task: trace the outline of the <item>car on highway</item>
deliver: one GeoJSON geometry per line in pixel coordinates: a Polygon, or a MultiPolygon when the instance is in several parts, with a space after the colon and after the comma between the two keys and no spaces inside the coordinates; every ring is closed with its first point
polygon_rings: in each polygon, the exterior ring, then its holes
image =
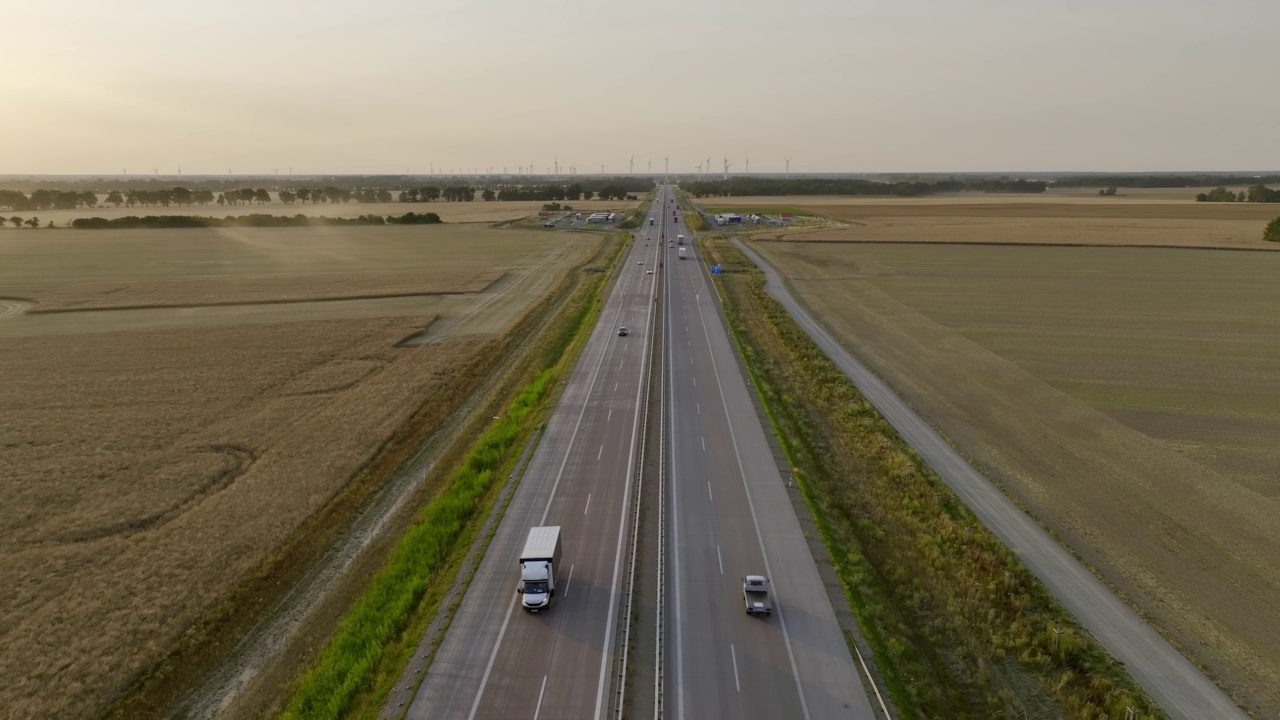
{"type": "Polygon", "coordinates": [[[750,615],[771,615],[772,605],[769,596],[769,582],[764,576],[756,575],[748,575],[743,579],[742,589],[746,613],[750,615]]]}
{"type": "Polygon", "coordinates": [[[650,269],[646,271],[646,274],[653,274],[654,270],[650,269]]]}
{"type": "Polygon", "coordinates": [[[642,260],[637,262],[638,265],[643,265],[644,263],[644,261],[642,260]]]}
{"type": "Polygon", "coordinates": [[[624,337],[628,335],[628,329],[624,326],[619,328],[618,333],[618,337],[624,337]]]}
{"type": "Polygon", "coordinates": [[[550,228],[555,226],[555,222],[553,221],[548,221],[543,224],[544,229],[545,228],[550,228]]]}

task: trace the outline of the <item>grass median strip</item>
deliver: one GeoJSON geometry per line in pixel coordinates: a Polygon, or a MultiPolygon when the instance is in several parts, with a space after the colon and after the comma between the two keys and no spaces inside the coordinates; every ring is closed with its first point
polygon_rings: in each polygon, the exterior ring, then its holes
{"type": "Polygon", "coordinates": [[[712,260],[722,265],[720,284],[730,325],[781,445],[896,704],[903,718],[1076,717],[1127,719],[1163,718],[1163,713],[1142,694],[1120,664],[1110,658],[1000,542],[965,507],[764,290],[764,275],[723,239],[705,242],[712,260]]]}
{"type": "Polygon", "coordinates": [[[387,689],[373,686],[395,682],[399,673],[388,672],[384,664],[387,654],[405,642],[405,631],[414,627],[424,599],[436,582],[448,582],[446,568],[456,571],[458,564],[451,559],[462,549],[458,539],[473,535],[473,521],[482,520],[499,478],[511,468],[530,433],[535,432],[541,409],[580,349],[603,305],[596,301],[608,275],[604,273],[585,274],[586,281],[570,306],[566,323],[556,328],[546,353],[551,365],[537,373],[515,396],[502,416],[487,428],[451,477],[447,487],[423,509],[418,520],[404,535],[358,601],[338,626],[336,633],[298,683],[283,718],[345,718],[367,693],[382,697],[387,689]]]}

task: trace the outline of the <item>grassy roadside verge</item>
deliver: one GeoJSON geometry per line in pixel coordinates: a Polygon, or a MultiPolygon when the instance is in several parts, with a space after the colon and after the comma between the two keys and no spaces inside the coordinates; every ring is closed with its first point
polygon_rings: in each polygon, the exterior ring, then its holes
{"type": "Polygon", "coordinates": [[[643,223],[652,203],[652,193],[649,198],[644,201],[634,210],[627,214],[623,221],[618,224],[618,229],[627,230],[639,228],[643,223]]]}
{"type": "Polygon", "coordinates": [[[1121,665],[1108,656],[1018,561],[1016,555],[988,532],[764,290],[764,274],[722,238],[704,241],[709,258],[723,267],[719,283],[732,332],[839,577],[903,718],[1115,718],[1164,718],[1163,714],[1136,686],[1121,665]]]}
{"type": "MultiPolygon", "coordinates": [[[[376,715],[375,699],[386,696],[408,658],[402,650],[418,641],[410,632],[439,601],[442,589],[452,581],[461,557],[496,495],[499,480],[511,469],[528,437],[537,429],[542,409],[580,350],[603,304],[596,301],[609,273],[584,274],[561,324],[554,325],[554,338],[544,353],[545,366],[517,391],[499,419],[490,424],[449,478],[444,489],[424,507],[414,525],[402,536],[379,571],[339,625],[337,631],[298,682],[283,716],[287,718],[342,718],[357,706],[376,715]]],[[[624,245],[615,242],[613,262],[624,245]]]]}

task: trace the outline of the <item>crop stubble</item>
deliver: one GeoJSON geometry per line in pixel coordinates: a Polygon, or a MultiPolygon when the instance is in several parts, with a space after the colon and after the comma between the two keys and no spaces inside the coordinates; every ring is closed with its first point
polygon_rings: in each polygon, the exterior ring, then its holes
{"type": "Polygon", "coordinates": [[[1273,681],[1280,676],[1280,531],[1275,523],[1280,457],[1274,441],[1280,434],[1280,361],[1280,292],[1274,284],[1280,256],[1215,251],[1142,248],[975,247],[757,242],[756,246],[787,276],[803,301],[928,419],[1150,616],[1158,627],[1214,673],[1245,706],[1264,717],[1280,716],[1280,696],[1273,681]]]}
{"type": "Polygon", "coordinates": [[[307,276],[314,280],[311,296],[384,288],[388,273],[405,276],[405,266],[421,266],[427,279],[455,291],[490,287],[473,279],[502,265],[513,279],[500,294],[479,293],[459,332],[417,349],[395,347],[433,319],[429,305],[361,317],[289,319],[287,304],[272,321],[138,330],[40,333],[39,322],[59,316],[21,315],[0,320],[0,406],[0,495],[0,577],[13,579],[0,586],[0,716],[96,716],[136,675],[165,654],[185,629],[335,496],[421,403],[448,384],[455,369],[541,297],[593,241],[550,234],[435,228],[375,228],[349,236],[307,237],[305,233],[239,233],[235,240],[204,230],[113,237],[97,233],[43,233],[38,245],[0,241],[0,295],[11,296],[15,278],[70,301],[87,274],[129,287],[136,280],[162,301],[190,299],[189,279],[204,299],[217,299],[220,280],[232,298],[254,283],[268,296],[272,278],[281,278],[288,292],[305,292],[307,276]],[[215,264],[163,262],[216,255],[215,264]],[[335,287],[333,270],[353,268],[335,287]],[[275,247],[269,262],[263,262],[262,243],[275,247]]]}
{"type": "Polygon", "coordinates": [[[737,197],[704,199],[704,205],[767,209],[771,206],[801,209],[823,215],[848,225],[814,230],[764,231],[770,235],[785,234],[786,239],[832,242],[902,242],[1220,247],[1280,251],[1280,244],[1260,240],[1266,223],[1280,213],[1279,206],[1253,203],[1202,203],[1151,199],[1146,196],[1127,198],[1107,198],[1060,195],[1013,196],[966,194],[925,198],[737,197]]]}

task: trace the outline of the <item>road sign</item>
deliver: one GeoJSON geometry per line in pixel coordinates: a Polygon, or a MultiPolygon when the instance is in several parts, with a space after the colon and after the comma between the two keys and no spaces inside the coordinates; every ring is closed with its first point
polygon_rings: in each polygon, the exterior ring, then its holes
{"type": "Polygon", "coordinates": [[[711,274],[716,275],[722,274],[721,273],[721,269],[719,265],[716,265],[711,268],[711,274]]]}

